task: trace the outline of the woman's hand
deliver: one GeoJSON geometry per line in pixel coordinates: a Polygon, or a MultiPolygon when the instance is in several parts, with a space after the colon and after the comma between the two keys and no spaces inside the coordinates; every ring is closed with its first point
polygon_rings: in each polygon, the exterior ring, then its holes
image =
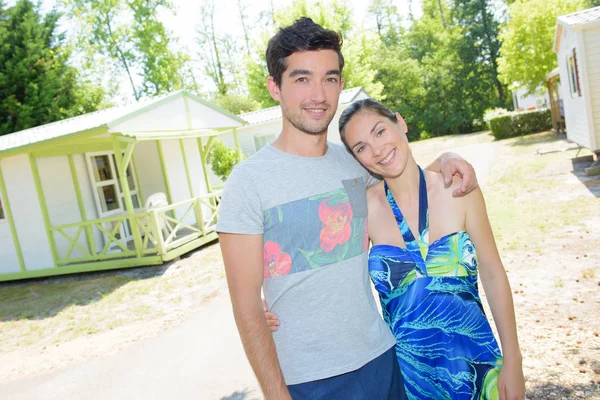
{"type": "Polygon", "coordinates": [[[270,330],[273,332],[277,331],[278,327],[280,323],[276,314],[268,312],[268,306],[265,300],[263,298],[263,308],[266,320],[270,330]]]}
{"type": "Polygon", "coordinates": [[[523,400],[525,397],[525,382],[522,367],[522,363],[517,361],[511,362],[507,362],[505,361],[502,366],[499,377],[498,383],[499,399],[502,400],[523,400]]]}

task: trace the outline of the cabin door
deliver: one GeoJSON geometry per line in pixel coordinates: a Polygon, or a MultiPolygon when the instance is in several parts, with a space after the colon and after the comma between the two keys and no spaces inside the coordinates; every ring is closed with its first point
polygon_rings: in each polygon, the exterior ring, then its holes
{"type": "MultiPolygon", "coordinates": [[[[88,169],[98,215],[101,219],[117,216],[121,216],[126,214],[124,198],[116,164],[116,160],[113,152],[102,152],[100,153],[88,153],[87,157],[88,169]]],[[[132,202],[135,209],[140,209],[140,203],[139,194],[134,176],[132,163],[130,163],[127,169],[126,174],[131,194],[132,202]]],[[[115,236],[124,246],[127,246],[127,241],[131,240],[131,229],[128,219],[120,224],[115,236]]],[[[112,233],[119,221],[112,221],[104,224],[105,229],[112,233]]],[[[110,248],[116,250],[120,247],[115,243],[111,243],[110,248]]],[[[105,241],[109,240],[105,233],[105,241]]]]}

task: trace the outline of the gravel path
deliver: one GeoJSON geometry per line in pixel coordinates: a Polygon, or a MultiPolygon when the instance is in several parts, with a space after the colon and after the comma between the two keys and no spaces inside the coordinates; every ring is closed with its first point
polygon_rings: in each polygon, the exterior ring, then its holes
{"type": "Polygon", "coordinates": [[[54,399],[59,400],[148,399],[256,400],[261,398],[258,384],[246,359],[235,326],[228,294],[224,292],[212,300],[185,322],[158,335],[138,342],[117,353],[75,365],[47,374],[41,375],[0,386],[0,399],[54,399]]]}

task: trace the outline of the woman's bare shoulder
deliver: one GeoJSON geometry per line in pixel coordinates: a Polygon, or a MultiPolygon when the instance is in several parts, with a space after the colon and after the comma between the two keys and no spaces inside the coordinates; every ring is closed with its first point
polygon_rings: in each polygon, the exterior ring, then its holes
{"type": "Polygon", "coordinates": [[[385,199],[384,183],[385,182],[381,181],[369,187],[366,192],[367,200],[368,203],[371,207],[385,199]]]}
{"type": "Polygon", "coordinates": [[[462,178],[458,175],[453,176],[452,184],[448,187],[445,186],[444,180],[442,174],[439,172],[425,170],[425,175],[427,183],[428,191],[430,193],[434,193],[438,195],[450,198],[454,198],[452,194],[454,190],[460,188],[462,182],[462,178]]]}

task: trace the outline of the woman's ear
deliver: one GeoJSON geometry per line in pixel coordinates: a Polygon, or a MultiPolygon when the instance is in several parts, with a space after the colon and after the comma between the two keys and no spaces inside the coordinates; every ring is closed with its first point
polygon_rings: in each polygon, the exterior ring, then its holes
{"type": "Polygon", "coordinates": [[[408,131],[407,125],[403,117],[397,112],[395,114],[402,131],[402,133],[406,134],[408,131]]]}

